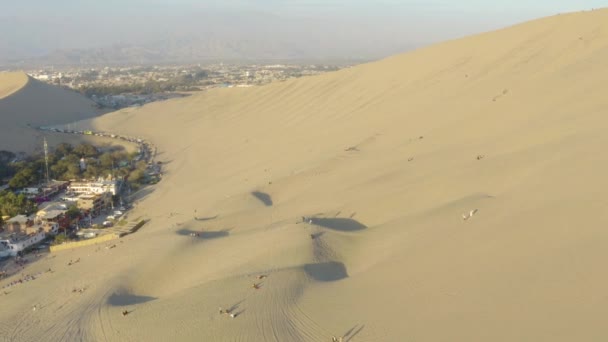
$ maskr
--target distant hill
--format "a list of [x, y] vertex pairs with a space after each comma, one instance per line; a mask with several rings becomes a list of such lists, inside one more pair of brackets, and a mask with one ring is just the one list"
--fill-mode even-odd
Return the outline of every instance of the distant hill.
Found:
[[32, 44], [30, 35], [25, 34], [35, 23], [0, 21], [0, 30], [18, 30], [9, 36], [0, 37], [0, 65], [14, 66], [19, 65], [94, 65], [175, 63], [217, 61], [327, 60], [370, 60], [409, 50], [420, 45], [420, 39], [416, 39], [415, 35], [392, 30], [390, 26], [360, 28], [348, 30], [341, 28], [349, 25], [326, 20], [299, 19], [289, 20], [276, 16], [257, 13], [228, 14], [224, 13], [198, 13], [185, 16], [171, 16], [155, 17], [148, 20], [135, 17], [116, 25], [104, 27], [103, 34], [81, 32], [72, 20], [49, 26], [48, 32], [41, 33], [48, 39], [40, 38]]
[[95, 106], [95, 103], [75, 92], [43, 83], [33, 79], [22, 72], [13, 72], [11, 73], [0, 73], [0, 150], [7, 150], [15, 152], [28, 152], [40, 147], [40, 143], [37, 138], [40, 133], [30, 127], [67, 123], [81, 119], [90, 118], [101, 113]]
[[[135, 65], [177, 63], [232, 61], [236, 62], [279, 61], [366, 61], [384, 56], [380, 50], [376, 53], [364, 53], [355, 48], [343, 49], [337, 47], [327, 46], [320, 49], [297, 41], [271, 41], [254, 38], [250, 39], [244, 38], [227, 41], [214, 37], [194, 37], [188, 38], [159, 40], [143, 44], [121, 44], [98, 48], [57, 50], [43, 56], [21, 59], [10, 60], [6, 64], [10, 65], [21, 64], [34, 66], [39, 65], [71, 66], [94, 65]], [[393, 52], [415, 49], [415, 45], [403, 45]]]

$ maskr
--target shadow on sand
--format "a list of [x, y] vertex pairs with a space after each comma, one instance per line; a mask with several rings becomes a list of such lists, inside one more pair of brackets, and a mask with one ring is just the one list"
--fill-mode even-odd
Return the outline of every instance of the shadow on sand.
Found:
[[356, 336], [364, 329], [365, 325], [360, 325], [362, 326], [356, 325], [353, 327], [343, 335], [344, 341], [347, 342], [351, 341], [355, 336]]
[[359, 222], [350, 218], [310, 218], [311, 223], [319, 226], [334, 230], [341, 231], [354, 231], [363, 230], [368, 227]]
[[348, 277], [347, 271], [345, 266], [343, 263], [335, 262], [324, 262], [326, 263], [308, 264], [304, 265], [304, 270], [309, 276], [315, 280], [324, 282], [328, 282], [340, 280]]
[[311, 239], [315, 239], [319, 238], [324, 235], [325, 232], [321, 231], [322, 232], [318, 232], [310, 234]]
[[137, 191], [133, 192], [128, 196], [129, 200], [129, 201], [134, 202], [140, 200], [141, 200], [146, 197], [153, 193], [155, 189], [154, 188], [150, 186], [146, 186]]
[[265, 206], [272, 206], [273, 204], [273, 202], [271, 197], [269, 194], [257, 191], [254, 191], [250, 193], [257, 199], [262, 202]]
[[140, 296], [128, 293], [129, 292], [120, 292], [118, 293], [114, 293], [108, 298], [107, 303], [113, 306], [120, 306], [140, 304], [155, 300], [158, 298], [147, 296]]
[[[213, 231], [196, 231], [188, 229], [182, 229], [177, 231], [177, 234], [184, 236], [191, 236], [194, 238], [207, 240], [210, 239], [214, 239], [226, 237], [230, 234], [229, 230]], [[199, 235], [194, 235], [197, 234]]]

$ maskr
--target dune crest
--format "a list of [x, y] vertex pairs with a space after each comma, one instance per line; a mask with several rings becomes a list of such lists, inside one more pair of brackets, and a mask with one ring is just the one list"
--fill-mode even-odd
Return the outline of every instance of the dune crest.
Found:
[[[94, 117], [102, 113], [96, 106], [94, 102], [73, 91], [46, 84], [36, 80], [21, 72], [13, 72], [11, 73], [0, 73], [0, 150], [7, 150], [15, 152], [30, 152], [41, 149], [42, 144], [40, 132], [35, 131], [32, 127], [65, 124], [75, 121]], [[51, 139], [51, 145], [60, 138], [55, 137]]]
[[27, 83], [30, 79], [25, 73], [21, 72], [0, 72], [0, 100], [10, 95], [26, 86]]

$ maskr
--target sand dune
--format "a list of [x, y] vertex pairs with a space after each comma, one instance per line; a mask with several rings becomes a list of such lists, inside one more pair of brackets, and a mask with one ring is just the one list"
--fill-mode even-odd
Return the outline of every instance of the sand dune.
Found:
[[[43, 83], [33, 79], [21, 72], [13, 72], [11, 73], [0, 73], [0, 150], [7, 150], [17, 152], [30, 152], [41, 149], [42, 143], [42, 135], [30, 127], [62, 124], [93, 117], [101, 113], [96, 107], [94, 103], [77, 93]], [[63, 139], [49, 134], [49, 141], [51, 145]]]
[[[156, 144], [167, 169], [163, 181], [148, 192], [131, 215], [149, 218], [150, 223], [114, 249], [98, 251], [93, 247], [62, 253], [27, 268], [28, 273], [51, 266], [57, 271], [32, 284], [22, 285], [2, 299], [0, 332], [11, 340], [37, 340], [51, 335], [53, 340], [130, 341], [331, 341], [331, 336], [344, 336], [344, 341], [599, 341], [607, 338], [604, 319], [608, 311], [605, 289], [608, 285], [602, 262], [608, 257], [604, 189], [607, 185], [608, 159], [605, 155], [608, 98], [602, 88], [608, 78], [608, 9], [550, 17], [489, 33], [445, 43], [335, 73], [247, 89], [223, 89], [109, 114], [80, 125], [146, 137]], [[70, 287], [88, 285], [86, 293], [70, 296]], [[235, 318], [219, 314], [218, 307], [234, 309]], [[68, 269], [66, 261], [81, 256], [82, 262]], [[463, 220], [462, 214], [477, 210], [471, 219]], [[39, 302], [43, 308], [33, 313], [30, 306]], [[119, 312], [133, 310], [124, 318]]]
[[4, 98], [12, 94], [20, 89], [26, 85], [28, 81], [28, 77], [25, 73], [17, 72], [0, 72], [0, 78], [2, 81], [0, 84], [0, 99]]

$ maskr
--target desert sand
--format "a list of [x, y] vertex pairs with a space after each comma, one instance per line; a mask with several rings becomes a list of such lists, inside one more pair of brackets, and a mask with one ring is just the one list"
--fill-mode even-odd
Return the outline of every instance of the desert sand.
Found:
[[[608, 9], [554, 16], [438, 45], [329, 74], [246, 89], [222, 89], [109, 114], [79, 124], [96, 129], [144, 137], [159, 147], [158, 159], [165, 163], [165, 175], [159, 184], [146, 190], [129, 217], [151, 220], [138, 232], [116, 242], [117, 248], [91, 247], [53, 254], [25, 268], [23, 272], [33, 274], [50, 268], [54, 271], [0, 295], [0, 335], [11, 341], [329, 341], [342, 335], [345, 341], [598, 341], [607, 340], [608, 280], [604, 264], [608, 257], [608, 200], [600, 193], [608, 187], [608, 157], [603, 149], [608, 144], [605, 85], [608, 78]], [[79, 258], [80, 263], [67, 267], [69, 260]], [[229, 308], [236, 317], [218, 313]], [[84, 293], [72, 293], [73, 288], [85, 288]]]
[[[22, 72], [1, 72], [0, 77], [0, 150], [9, 150], [15, 152], [32, 152], [42, 150], [43, 134], [32, 127], [66, 124], [78, 120], [95, 117], [103, 112], [96, 108], [94, 102], [75, 92], [63, 89], [59, 87], [45, 84], [30, 77]], [[77, 143], [86, 139], [63, 136], [59, 137], [55, 134], [44, 134], [51, 146], [66, 139], [70, 142]]]

